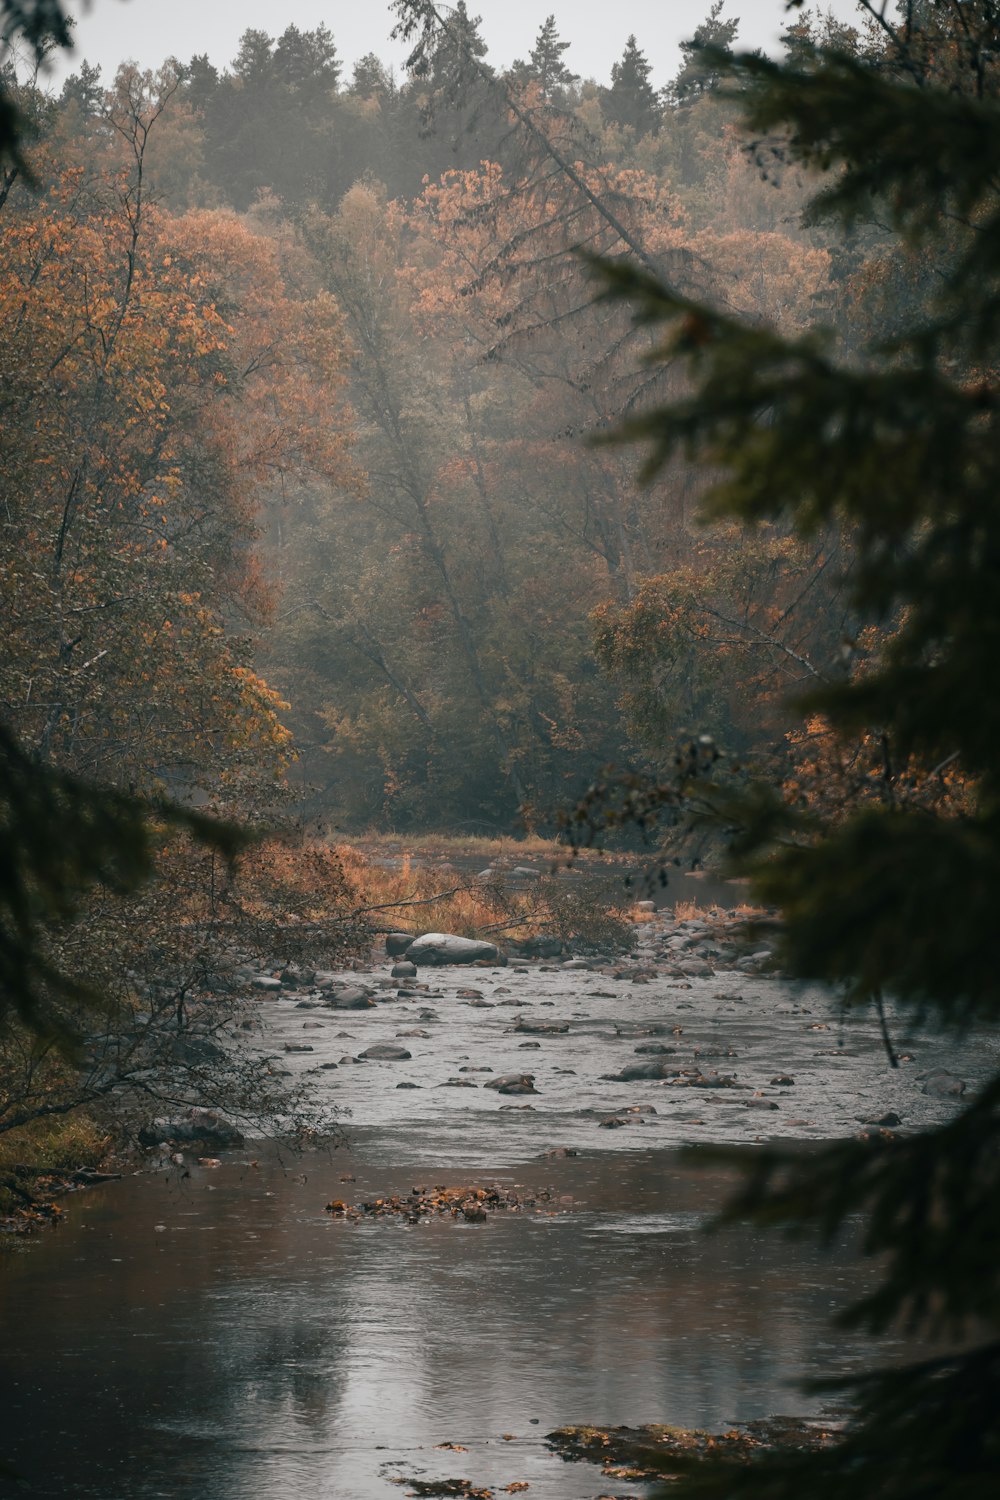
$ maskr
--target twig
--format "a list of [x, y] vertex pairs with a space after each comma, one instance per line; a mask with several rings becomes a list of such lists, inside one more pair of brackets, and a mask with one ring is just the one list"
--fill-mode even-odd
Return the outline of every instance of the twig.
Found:
[[878, 1019], [882, 1039], [891, 1068], [898, 1069], [899, 1062], [892, 1043], [887, 1024], [881, 988], [873, 992], [872, 999]]
[[358, 917], [370, 913], [431, 904], [462, 892], [479, 889], [477, 885], [464, 885], [423, 898], [416, 898], [370, 906], [364, 906], [357, 908], [352, 911], [348, 920], [352, 920]]

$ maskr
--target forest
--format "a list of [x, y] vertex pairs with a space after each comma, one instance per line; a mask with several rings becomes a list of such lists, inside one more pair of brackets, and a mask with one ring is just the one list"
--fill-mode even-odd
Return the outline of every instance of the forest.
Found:
[[[118, 785], [200, 788], [238, 803], [286, 772], [299, 809], [345, 826], [503, 831], [545, 822], [606, 763], [656, 764], [663, 745], [697, 729], [742, 755], [786, 756], [789, 690], [833, 673], [862, 628], [841, 589], [849, 538], [826, 531], [804, 547], [778, 526], [753, 538], [696, 522], [702, 475], [682, 457], [644, 487], [637, 453], [593, 444], [668, 380], [641, 365], [649, 340], [622, 309], [597, 305], [584, 252], [669, 267], [685, 290], [791, 333], [819, 311], [840, 328], [877, 312], [886, 247], [872, 234], [846, 250], [797, 222], [806, 191], [800, 172], [762, 179], [744, 157], [732, 110], [691, 54], [662, 99], [635, 38], [603, 87], [576, 79], [552, 16], [512, 75], [495, 79], [476, 20], [462, 6], [417, 73], [398, 84], [372, 56], [343, 78], [330, 32], [247, 33], [227, 70], [197, 55], [147, 72], [127, 63], [106, 82], [84, 61], [54, 99], [25, 87], [33, 181], [7, 173], [2, 281], [8, 327], [5, 457], [15, 475], [4, 590], [14, 618], [4, 670], [3, 717], [18, 737], [64, 766]], [[697, 37], [729, 43], [737, 32], [718, 4]], [[792, 24], [789, 52], [820, 22]]]
[[[0, 1209], [38, 1220], [36, 1178], [74, 1162], [89, 1174], [125, 1167], [172, 1111], [197, 1107], [306, 1145], [343, 1138], [342, 1108], [255, 1046], [235, 1047], [254, 1001], [325, 971], [367, 971], [373, 938], [414, 906], [488, 936], [541, 941], [583, 968], [652, 942], [632, 897], [571, 900], [551, 869], [535, 890], [488, 877], [466, 907], [434, 905], [445, 882], [371, 873], [359, 844], [481, 837], [576, 852], [578, 876], [595, 841], [667, 869], [710, 864], [751, 883], [753, 927], [740, 973], [826, 986], [844, 1025], [868, 1024], [893, 1074], [912, 1026], [979, 1040], [993, 1067], [997, 992], [989, 935], [997, 877], [997, 339], [1000, 15], [991, 0], [860, 3], [855, 23], [790, 4], [777, 54], [745, 53], [727, 0], [694, 24], [671, 82], [654, 89], [649, 40], [633, 34], [603, 81], [574, 73], [571, 26], [543, 17], [528, 56], [500, 69], [467, 1], [395, 0], [396, 34], [412, 49], [401, 78], [373, 54], [345, 69], [328, 26], [247, 29], [226, 66], [198, 53], [103, 71], [83, 59], [57, 90], [46, 84], [45, 57], [70, 39], [59, 4], [5, 4], [0, 106], [0, 448], [4, 648], [0, 656]], [[669, 1475], [684, 1495], [831, 1495], [847, 1483], [878, 1500], [987, 1494], [1000, 1462], [995, 1412], [997, 1077], [992, 1074], [944, 1122], [844, 1136], [815, 1149], [719, 1135], [713, 1160], [744, 1177], [724, 1216], [832, 1240], [862, 1219], [883, 1280], [842, 1315], [873, 1338], [900, 1324], [928, 1340], [928, 1359], [844, 1382], [855, 1411], [831, 1449], [801, 1437], [753, 1452], [661, 1446], [627, 1480]], [[716, 977], [734, 928], [716, 916]], [[681, 1083], [720, 1087], [700, 1066]]]

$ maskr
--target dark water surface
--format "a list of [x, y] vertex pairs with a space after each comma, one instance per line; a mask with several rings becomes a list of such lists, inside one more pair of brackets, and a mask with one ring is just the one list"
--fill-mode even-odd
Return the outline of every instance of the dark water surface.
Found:
[[[377, 1142], [367, 1140], [349, 1153], [310, 1156], [284, 1170], [272, 1161], [137, 1178], [74, 1200], [71, 1221], [44, 1242], [8, 1257], [3, 1268], [2, 1447], [40, 1496], [171, 1497], [257, 1500], [398, 1495], [389, 1475], [447, 1474], [500, 1484], [527, 1479], [533, 1496], [565, 1499], [601, 1492], [599, 1474], [548, 1458], [539, 1439], [564, 1420], [676, 1422], [714, 1426], [784, 1410], [818, 1409], [789, 1388], [791, 1378], [819, 1369], [831, 1348], [826, 1316], [861, 1284], [847, 1256], [831, 1259], [742, 1232], [706, 1240], [698, 1226], [724, 1185], [658, 1152], [548, 1162], [498, 1179], [553, 1189], [555, 1216], [497, 1218], [487, 1225], [344, 1223], [321, 1213], [329, 1196], [410, 1186], [406, 1177], [377, 1167]], [[434, 1443], [464, 1443], [469, 1453], [435, 1452]], [[858, 1348], [838, 1343], [840, 1363], [853, 1364]], [[339, 1181], [354, 1166], [357, 1184]]]
[[[795, 1383], [812, 1374], [854, 1368], [869, 1355], [858, 1340], [830, 1333], [827, 1321], [871, 1276], [845, 1245], [832, 1255], [740, 1229], [707, 1239], [703, 1222], [727, 1195], [726, 1178], [682, 1162], [675, 1147], [692, 1138], [749, 1142], [771, 1135], [827, 1137], [857, 1129], [857, 1118], [892, 1107], [913, 1125], [947, 1114], [956, 1103], [922, 1095], [917, 1071], [922, 1065], [973, 1068], [957, 1050], [915, 1044], [915, 1063], [890, 1072], [872, 1023], [823, 1023], [824, 997], [777, 981], [719, 972], [710, 979], [636, 984], [608, 973], [515, 969], [437, 974], [427, 991], [355, 1015], [301, 1008], [292, 1000], [266, 1001], [267, 1041], [290, 1072], [308, 1071], [414, 1028], [409, 1062], [340, 1065], [315, 1077], [352, 1114], [350, 1147], [281, 1162], [254, 1145], [210, 1169], [194, 1161], [69, 1198], [67, 1223], [34, 1243], [5, 1249], [0, 1265], [0, 1452], [32, 1483], [34, 1496], [118, 1500], [376, 1500], [401, 1494], [391, 1477], [448, 1475], [498, 1487], [527, 1480], [529, 1500], [574, 1500], [637, 1488], [547, 1455], [541, 1435], [563, 1422], [666, 1422], [715, 1428], [780, 1412], [819, 1412], [821, 1398], [801, 1395]], [[322, 1211], [333, 1196], [355, 1201], [422, 1184], [513, 1183], [552, 1193], [547, 1213], [498, 1215], [486, 1224], [343, 1222]], [[664, 1024], [679, 1061], [736, 1073], [741, 1088], [698, 1091], [657, 1082], [613, 1083], [602, 1076], [628, 1062], [651, 1026]], [[505, 1102], [463, 1066], [534, 1072], [539, 1094]], [[565, 1018], [570, 1030], [525, 1049], [516, 1018]], [[611, 1132], [599, 1120], [638, 1102], [657, 1113]], [[578, 1150], [577, 1157], [538, 1159], [559, 1145]], [[443, 1086], [451, 1076], [470, 1076], [477, 1089]], [[314, 1046], [314, 1053], [284, 1054], [287, 1040]], [[776, 1073], [794, 1075], [795, 1086], [772, 1087]], [[973, 1064], [987, 1071], [994, 1057], [980, 1050]], [[459, 995], [471, 982], [485, 1000]]]

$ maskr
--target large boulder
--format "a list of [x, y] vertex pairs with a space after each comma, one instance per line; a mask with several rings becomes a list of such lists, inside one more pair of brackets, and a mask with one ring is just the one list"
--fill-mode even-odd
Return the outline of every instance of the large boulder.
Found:
[[386, 935], [385, 946], [387, 956], [394, 958], [399, 957], [405, 952], [413, 940], [413, 934], [394, 932]]
[[183, 1115], [175, 1117], [159, 1117], [138, 1132], [139, 1142], [144, 1145], [155, 1145], [166, 1141], [180, 1143], [199, 1142], [217, 1147], [238, 1146], [243, 1144], [245, 1138], [230, 1122], [213, 1110], [192, 1108]]
[[490, 942], [441, 933], [427, 933], [413, 940], [406, 950], [406, 959], [417, 965], [471, 964], [480, 961], [498, 963], [502, 961], [498, 948]]

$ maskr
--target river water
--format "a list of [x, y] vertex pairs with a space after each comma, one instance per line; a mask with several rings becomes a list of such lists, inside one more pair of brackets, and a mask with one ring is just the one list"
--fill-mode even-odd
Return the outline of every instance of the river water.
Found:
[[[731, 1185], [724, 1171], [697, 1168], [677, 1148], [698, 1139], [750, 1143], [763, 1137], [830, 1138], [892, 1108], [911, 1126], [948, 1114], [955, 1102], [921, 1094], [921, 1067], [955, 1067], [973, 1084], [995, 1061], [984, 1046], [970, 1053], [911, 1040], [913, 1062], [890, 1072], [872, 1023], [840, 1024], [819, 992], [723, 970], [706, 979], [648, 978], [628, 966], [600, 973], [552, 968], [436, 971], [425, 991], [347, 1015], [271, 999], [261, 1007], [277, 1066], [306, 1071], [349, 1115], [349, 1146], [284, 1159], [257, 1142], [206, 1168], [193, 1159], [70, 1198], [67, 1222], [37, 1242], [6, 1250], [1, 1268], [0, 1453], [32, 1486], [28, 1494], [106, 1500], [377, 1500], [406, 1492], [393, 1479], [452, 1475], [496, 1488], [527, 1481], [529, 1500], [641, 1494], [643, 1488], [551, 1457], [542, 1439], [557, 1424], [663, 1421], [714, 1428], [777, 1413], [820, 1413], [823, 1401], [796, 1388], [806, 1376], [856, 1368], [872, 1353], [860, 1339], [830, 1332], [829, 1315], [869, 1284], [871, 1271], [845, 1242], [830, 1253], [737, 1228], [709, 1238], [703, 1226]], [[354, 1202], [419, 1185], [475, 1182], [547, 1193], [542, 1213], [498, 1214], [487, 1223], [346, 1221], [323, 1212], [331, 1197]], [[740, 1089], [609, 1082], [654, 1029], [683, 1063], [735, 1074]], [[466, 1067], [535, 1074], [537, 1095], [504, 1099]], [[366, 1064], [340, 1060], [405, 1031], [410, 1060]], [[529, 1039], [513, 1029], [518, 1018], [566, 1020], [566, 1033]]]

